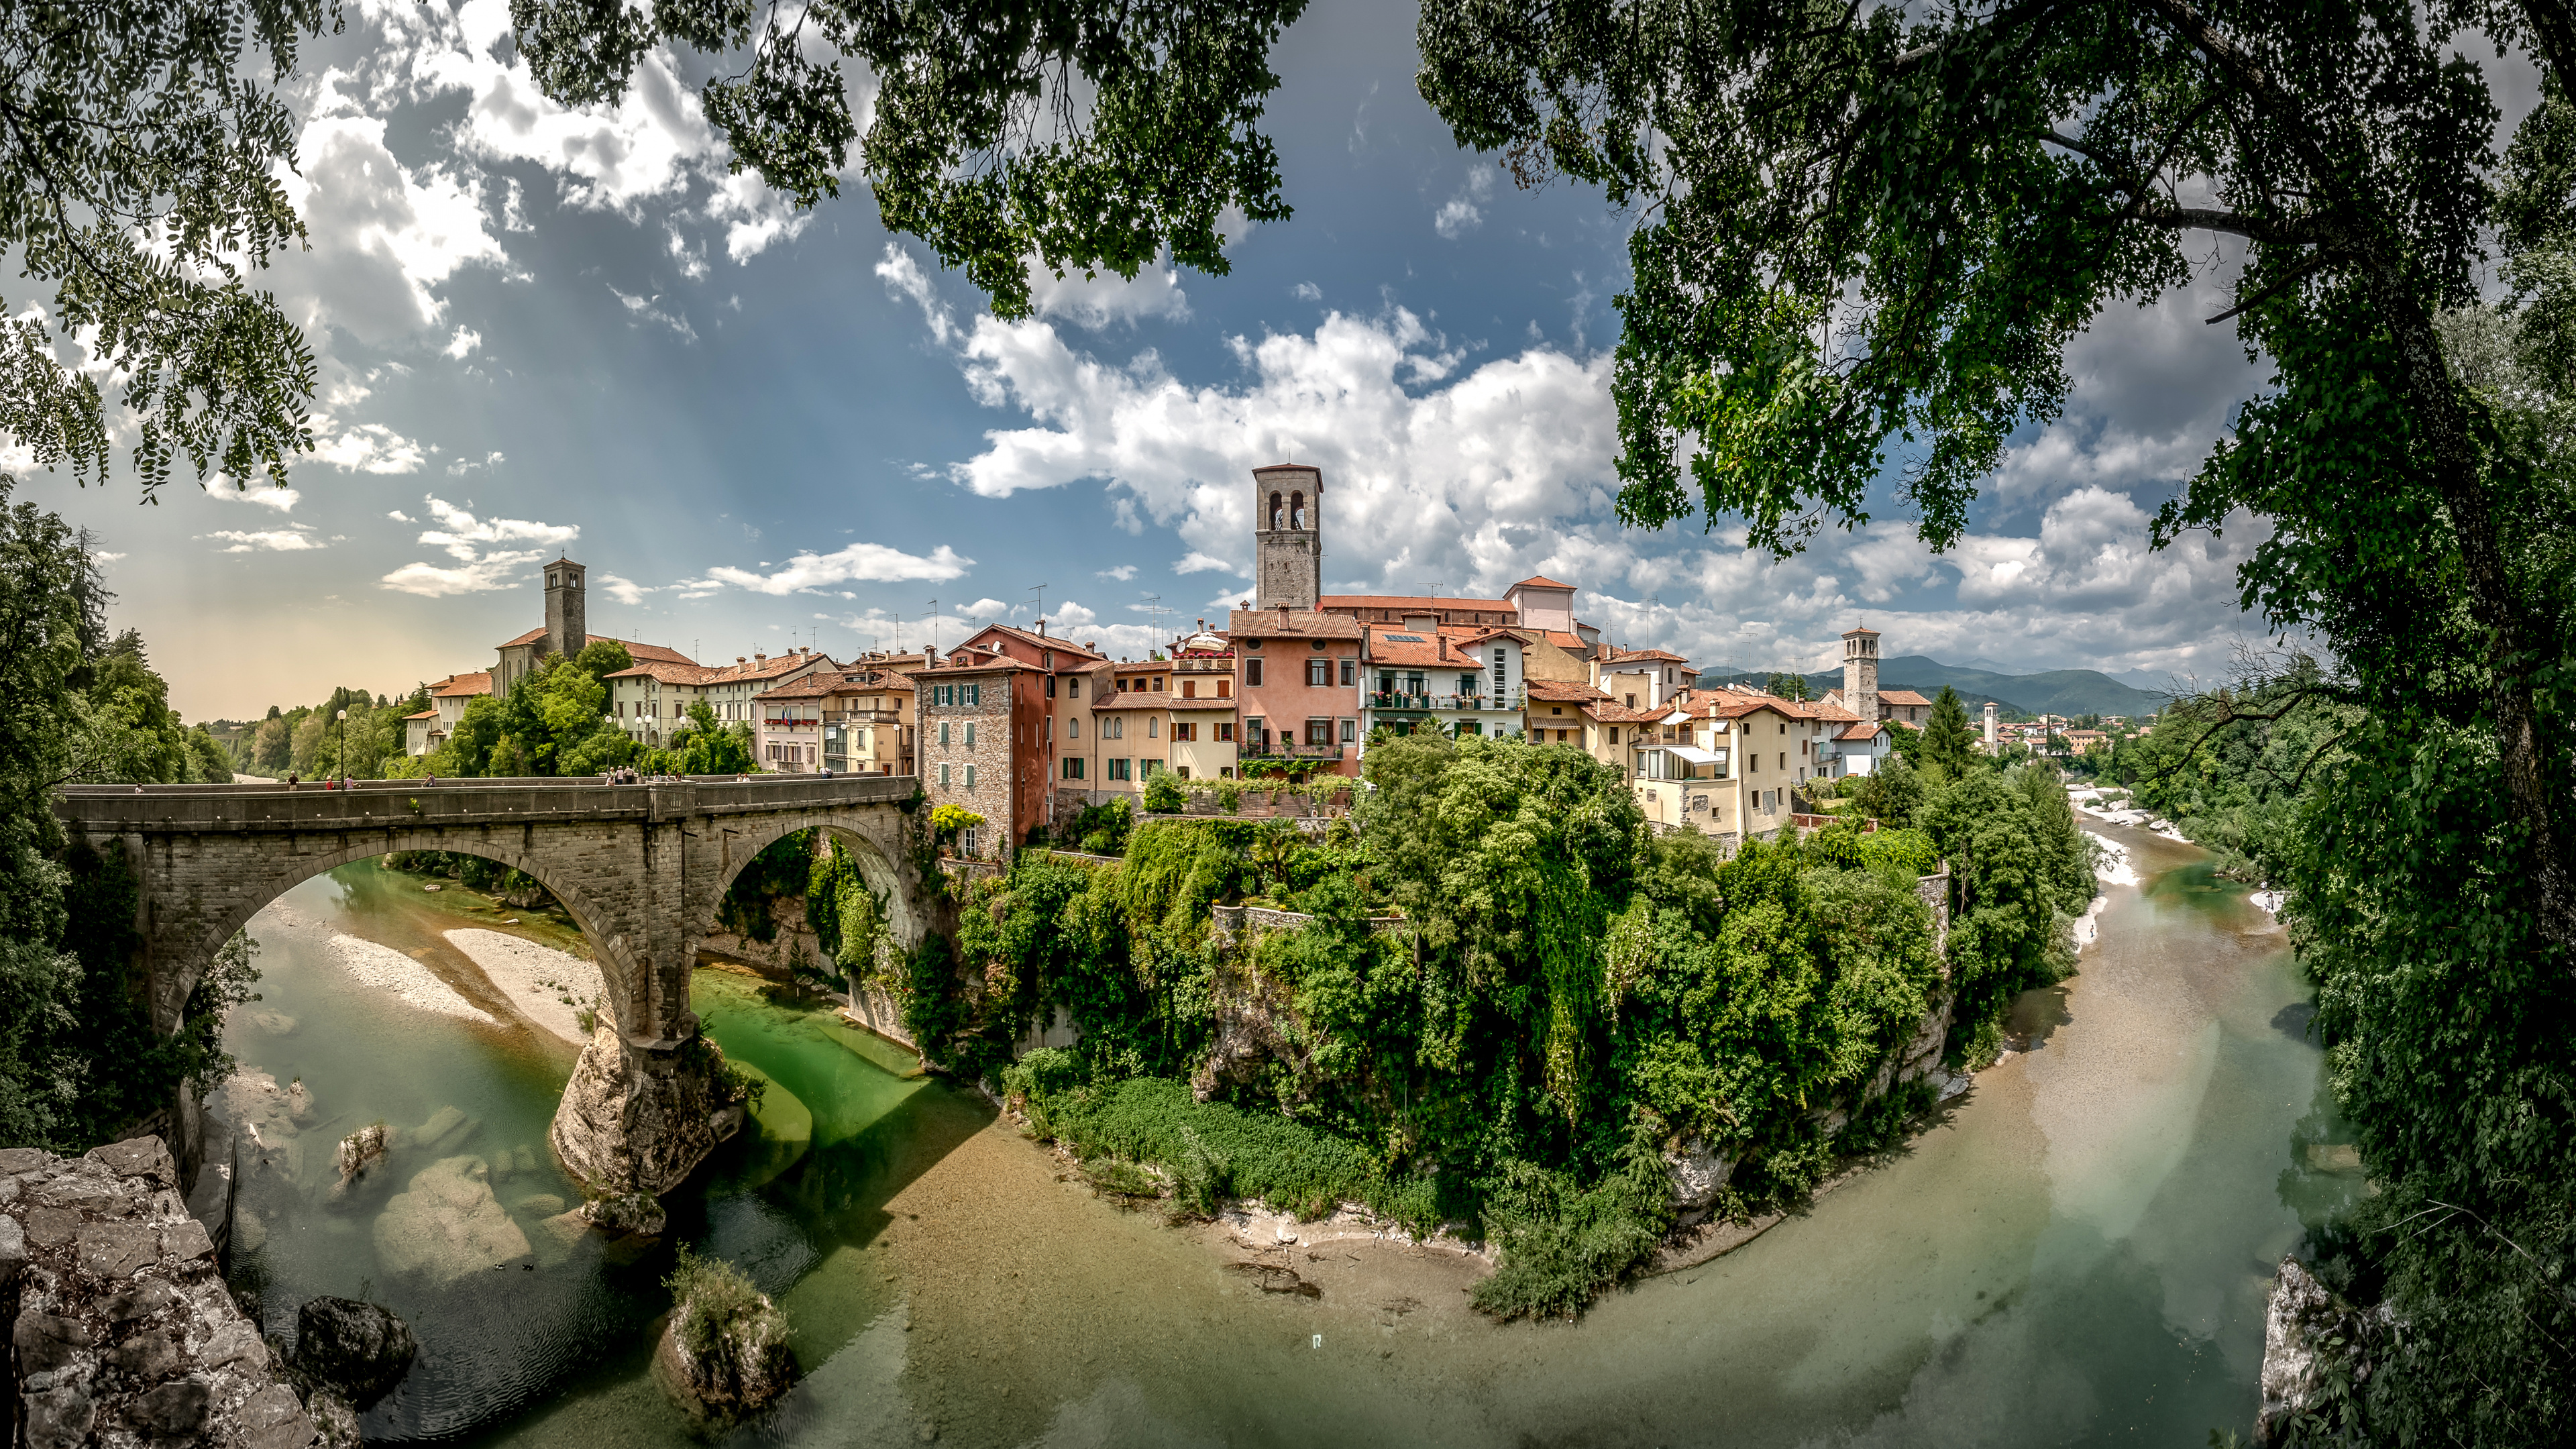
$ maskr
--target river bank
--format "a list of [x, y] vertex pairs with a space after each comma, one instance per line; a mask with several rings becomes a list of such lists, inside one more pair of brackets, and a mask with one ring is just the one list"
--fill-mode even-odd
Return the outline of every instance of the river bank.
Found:
[[[277, 933], [257, 1006], [236, 1014], [226, 1045], [280, 1086], [259, 1094], [264, 1120], [316, 1144], [368, 1119], [421, 1128], [453, 1105], [460, 1148], [397, 1165], [379, 1196], [333, 1205], [325, 1181], [252, 1173], [242, 1195], [266, 1237], [234, 1262], [281, 1332], [304, 1296], [371, 1294], [415, 1324], [424, 1362], [364, 1426], [370, 1438], [555, 1449], [682, 1449], [696, 1442], [649, 1377], [649, 1350], [674, 1242], [736, 1262], [786, 1311], [807, 1382], [740, 1438], [748, 1445], [959, 1444], [2042, 1444], [2115, 1435], [2184, 1443], [2252, 1420], [2267, 1274], [2309, 1211], [2311, 1145], [2333, 1137], [2318, 1115], [2318, 1064], [2279, 930], [2185, 846], [2103, 825], [2129, 852], [2140, 883], [2111, 889], [2080, 975], [2017, 1004], [2014, 1051], [1897, 1153], [1766, 1229], [1757, 1246], [1614, 1291], [1576, 1324], [1494, 1324], [1459, 1292], [1481, 1270], [1455, 1252], [1247, 1216], [1172, 1230], [1156, 1212], [1122, 1212], [980, 1098], [933, 1077], [896, 1075], [832, 1034], [832, 1015], [735, 974], [698, 972], [692, 1000], [728, 1057], [759, 1070], [796, 1109], [734, 1142], [675, 1200], [670, 1239], [619, 1261], [594, 1234], [557, 1251], [539, 1238], [555, 1174], [542, 1137], [572, 1053], [493, 989], [450, 977], [496, 1024], [424, 1012], [358, 983], [310, 933]], [[441, 1281], [380, 1255], [372, 1220], [423, 1171], [460, 1154], [497, 1171], [506, 1148], [512, 1169], [493, 1194], [530, 1243], [529, 1256]], [[393, 947], [434, 970], [469, 963], [446, 932], [492, 924], [488, 912], [419, 912], [420, 898], [353, 866], [288, 898], [314, 925]]]

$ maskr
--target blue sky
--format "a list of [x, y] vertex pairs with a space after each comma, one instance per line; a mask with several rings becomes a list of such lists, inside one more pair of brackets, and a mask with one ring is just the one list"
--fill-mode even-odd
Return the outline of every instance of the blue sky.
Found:
[[321, 456], [298, 465], [291, 494], [174, 484], [149, 508], [125, 479], [83, 491], [40, 475], [24, 493], [98, 530], [121, 625], [140, 628], [188, 717], [245, 716], [354, 684], [386, 692], [492, 662], [491, 646], [541, 621], [534, 561], [563, 549], [592, 567], [591, 627], [716, 659], [807, 643], [841, 656], [942, 630], [1047, 612], [1063, 631], [1132, 654], [1245, 594], [1252, 467], [1291, 458], [1325, 468], [1328, 589], [1489, 594], [1538, 571], [1582, 586], [1581, 612], [1623, 644], [1678, 648], [1706, 666], [1825, 665], [1856, 620], [1885, 632], [1887, 651], [2027, 669], [2092, 666], [2142, 680], [2218, 672], [2257, 623], [2236, 613], [2233, 571], [2253, 532], [2148, 553], [2144, 526], [2262, 376], [2205, 316], [2223, 309], [2223, 274], [2154, 308], [2107, 313], [2073, 353], [2077, 388], [2064, 422], [2020, 441], [1956, 552], [1927, 555], [1897, 509], [1784, 565], [1745, 551], [1732, 524], [1641, 533], [1615, 523], [1610, 361], [1629, 221], [1581, 186], [1517, 191], [1491, 158], [1462, 153], [1416, 93], [1410, 9], [1320, 2], [1286, 35], [1270, 115], [1296, 217], [1240, 236], [1226, 278], [1187, 272], [1045, 286], [1038, 318], [1002, 325], [919, 244], [887, 235], [862, 184], [804, 214], [727, 166], [676, 63], [657, 56], [618, 111], [570, 114], [541, 100], [506, 56], [506, 1], [359, 3], [344, 36], [308, 50], [296, 190], [314, 245], [266, 275], [322, 359]]

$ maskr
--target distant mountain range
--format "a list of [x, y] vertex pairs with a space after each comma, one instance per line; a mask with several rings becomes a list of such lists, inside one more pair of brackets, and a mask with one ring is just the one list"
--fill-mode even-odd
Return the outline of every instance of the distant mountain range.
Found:
[[[1988, 700], [2023, 714], [2113, 714], [2134, 717], [2152, 715], [2172, 698], [2169, 693], [2136, 688], [2095, 670], [2062, 670], [2022, 674], [1944, 664], [1924, 656], [1903, 656], [1881, 660], [1879, 682], [1881, 689], [1910, 689], [1932, 698], [1945, 684], [1955, 691], [1974, 716]], [[1773, 671], [1702, 671], [1701, 682], [1712, 687], [1730, 680], [1763, 680]], [[1836, 669], [1806, 674], [1815, 695], [1841, 687], [1842, 671]]]

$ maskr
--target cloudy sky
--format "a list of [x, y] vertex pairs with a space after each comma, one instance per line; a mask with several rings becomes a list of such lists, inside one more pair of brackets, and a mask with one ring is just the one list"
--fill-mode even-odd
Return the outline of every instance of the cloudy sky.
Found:
[[1628, 221], [1578, 186], [1518, 192], [1492, 160], [1462, 153], [1415, 92], [1410, 9], [1320, 0], [1285, 38], [1270, 116], [1296, 218], [1243, 236], [1228, 277], [1184, 273], [1045, 285], [1042, 316], [1002, 325], [920, 245], [886, 234], [863, 187], [801, 214], [727, 166], [680, 64], [656, 57], [615, 114], [569, 113], [541, 99], [508, 56], [506, 0], [359, 0], [344, 37], [308, 49], [297, 193], [314, 245], [267, 276], [321, 358], [320, 455], [298, 466], [291, 491], [171, 486], [148, 508], [128, 480], [86, 490], [40, 476], [26, 493], [98, 530], [122, 624], [140, 628], [188, 717], [245, 717], [347, 684], [383, 691], [492, 663], [492, 645], [542, 622], [535, 563], [562, 550], [592, 567], [591, 628], [718, 659], [806, 643], [840, 656], [1044, 611], [1063, 631], [1133, 654], [1246, 595], [1252, 467], [1288, 459], [1324, 467], [1327, 589], [1488, 594], [1540, 571], [1582, 587], [1581, 612], [1622, 644], [1676, 648], [1709, 667], [1824, 666], [1855, 621], [1884, 631], [1887, 651], [2020, 670], [2090, 665], [2142, 682], [2216, 669], [2257, 624], [2237, 614], [2232, 574], [2249, 532], [2148, 552], [2145, 526], [2260, 377], [2214, 314], [2224, 278], [2151, 309], [2109, 313], [2075, 351], [2076, 392], [2064, 423], [2020, 441], [1957, 551], [1928, 555], [1896, 510], [1785, 565], [1745, 551], [1733, 526], [1642, 534], [1616, 524], [1609, 372]]

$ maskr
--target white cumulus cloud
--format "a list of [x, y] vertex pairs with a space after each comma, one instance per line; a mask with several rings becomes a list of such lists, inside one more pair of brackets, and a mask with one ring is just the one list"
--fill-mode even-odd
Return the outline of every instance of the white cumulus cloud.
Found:
[[276, 530], [229, 530], [209, 532], [198, 537], [228, 543], [220, 552], [234, 554], [266, 551], [287, 552], [317, 550], [327, 546], [308, 525], [295, 524]]
[[[431, 495], [424, 499], [434, 526], [419, 533], [419, 543], [445, 552], [451, 564], [409, 563], [384, 576], [380, 583], [387, 589], [435, 597], [500, 589], [517, 583], [521, 569], [543, 559], [549, 547], [559, 549], [580, 537], [578, 527], [507, 518], [482, 518], [466, 508]], [[536, 548], [494, 546], [534, 543]]]
[[851, 582], [944, 581], [962, 576], [975, 562], [943, 544], [927, 555], [916, 555], [876, 543], [855, 543], [829, 554], [801, 552], [769, 574], [727, 566], [708, 569], [703, 580], [689, 582], [689, 588], [703, 589], [716, 583], [771, 595], [786, 595]]

